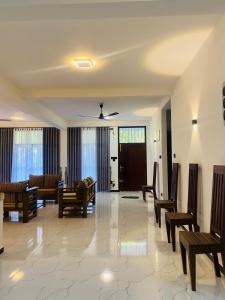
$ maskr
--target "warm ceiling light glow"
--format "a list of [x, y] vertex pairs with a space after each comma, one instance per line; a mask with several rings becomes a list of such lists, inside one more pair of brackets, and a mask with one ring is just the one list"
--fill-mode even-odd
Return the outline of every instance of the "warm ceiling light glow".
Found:
[[18, 268], [17, 270], [13, 271], [9, 276], [9, 277], [13, 282], [17, 282], [21, 280], [24, 276], [24, 272], [19, 270]]
[[25, 117], [21, 115], [17, 115], [11, 118], [14, 120], [24, 120], [25, 118]]
[[73, 62], [73, 64], [77, 67], [75, 68], [82, 69], [90, 69], [94, 68], [96, 64], [94, 60], [90, 59], [82, 58], [76, 58], [78, 59], [74, 59]]
[[150, 51], [145, 61], [145, 65], [149, 70], [159, 74], [170, 76], [178, 76], [182, 75], [205, 41], [208, 37], [212, 30], [211, 28], [207, 28], [195, 31], [180, 35], [175, 36], [160, 43], [154, 48]]
[[100, 274], [100, 278], [103, 282], [108, 283], [112, 281], [114, 277], [113, 273], [109, 270], [106, 270]]

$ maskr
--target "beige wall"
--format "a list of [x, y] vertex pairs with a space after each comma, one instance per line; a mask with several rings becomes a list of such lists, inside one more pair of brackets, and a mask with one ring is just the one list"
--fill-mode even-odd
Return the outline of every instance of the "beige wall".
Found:
[[[225, 80], [225, 36], [224, 32], [225, 24], [225, 16], [213, 32], [191, 64], [177, 84], [171, 99], [172, 111], [173, 152], [176, 152], [176, 161], [181, 163], [181, 191], [180, 195], [181, 205], [185, 211], [187, 203], [188, 163], [192, 162], [198, 163], [201, 167], [199, 182], [199, 220], [200, 224], [204, 230], [208, 230], [210, 221], [211, 197], [212, 173], [213, 165], [218, 164], [225, 164], [225, 129], [222, 114], [222, 87]], [[190, 121], [195, 118], [199, 119], [197, 129], [194, 129]]]
[[[151, 170], [151, 176], [152, 174], [153, 165], [154, 161], [157, 161], [159, 166], [157, 176], [157, 187], [156, 194], [157, 192], [157, 197], [161, 199], [167, 199], [168, 197], [167, 170], [167, 153], [166, 120], [166, 116], [164, 108], [160, 108], [162, 109], [157, 110], [152, 117], [151, 121], [150, 142], [150, 146], [151, 162], [150, 166]], [[160, 133], [160, 140], [155, 141], [156, 139], [156, 132], [159, 131]], [[150, 181], [152, 184], [152, 175], [151, 177], [151, 181]]]

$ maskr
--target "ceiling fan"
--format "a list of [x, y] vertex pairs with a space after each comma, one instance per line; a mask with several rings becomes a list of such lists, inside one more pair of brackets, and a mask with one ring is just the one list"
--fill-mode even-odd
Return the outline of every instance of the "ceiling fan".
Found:
[[108, 120], [109, 117], [112, 117], [119, 114], [118, 112], [114, 112], [110, 114], [106, 115], [104, 115], [102, 111], [103, 109], [103, 105], [105, 104], [101, 103], [99, 104], [100, 108], [100, 112], [99, 116], [95, 116], [83, 115], [77, 115], [80, 117], [93, 118], [101, 120]]
[[11, 119], [1, 118], [0, 117], [0, 122], [6, 122], [13, 121]]

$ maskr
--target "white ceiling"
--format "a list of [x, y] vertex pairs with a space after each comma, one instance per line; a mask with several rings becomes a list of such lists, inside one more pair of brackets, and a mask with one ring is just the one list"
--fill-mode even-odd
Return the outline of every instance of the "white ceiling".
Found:
[[[82, 98], [53, 99], [46, 99], [41, 101], [45, 106], [53, 111], [57, 114], [62, 116], [65, 119], [71, 122], [73, 121], [82, 122], [85, 120], [77, 115], [84, 115], [95, 116], [99, 116], [100, 112], [99, 104], [102, 102], [104, 103], [103, 111], [104, 115], [106, 115], [115, 112], [121, 113], [115, 119], [119, 121], [122, 120], [146, 120], [156, 111], [159, 106], [165, 102], [165, 98], [156, 96], [154, 97], [116, 97], [98, 98], [94, 97]], [[93, 121], [93, 119], [87, 118], [87, 120]]]
[[[26, 100], [31, 106], [34, 100], [67, 121], [77, 120], [76, 113], [96, 113], [96, 107], [103, 96], [107, 110], [122, 112], [118, 118], [139, 120], [149, 116], [136, 116], [135, 111], [149, 108], [149, 115], [152, 107], [159, 106], [165, 95], [169, 96], [177, 80], [186, 68], [213, 29], [219, 18], [225, 11], [225, 1], [197, 0], [138, 1], [82, 0], [0, 0], [0, 66], [1, 76], [5, 78], [19, 88], [26, 97]], [[87, 56], [96, 60], [96, 68], [91, 72], [82, 72], [75, 69], [71, 64], [72, 58], [78, 56]], [[90, 94], [92, 90], [98, 91], [94, 95]], [[17, 110], [11, 110], [11, 114], [15, 114]], [[136, 91], [132, 98], [132, 89]], [[141, 91], [147, 91], [144, 97]]]

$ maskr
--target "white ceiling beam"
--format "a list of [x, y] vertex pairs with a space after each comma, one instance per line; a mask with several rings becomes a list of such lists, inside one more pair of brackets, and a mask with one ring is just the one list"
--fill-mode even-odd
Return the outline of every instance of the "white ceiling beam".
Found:
[[32, 103], [28, 101], [23, 98], [20, 90], [18, 89], [8, 81], [3, 78], [0, 78], [0, 104], [3, 108], [5, 104], [10, 105], [12, 107], [16, 109], [34, 117], [41, 121], [47, 122], [49, 125], [54, 126], [60, 128], [65, 128], [66, 124], [65, 120], [60, 117], [56, 114], [38, 103]]
[[60, 89], [54, 88], [47, 88], [45, 89], [29, 89], [25, 90], [23, 96], [28, 100], [54, 99], [59, 98], [74, 98], [81, 97], [79, 98], [94, 97], [114, 97], [145, 96], [169, 96], [171, 93], [171, 88], [166, 88], [159, 90], [158, 88], [154, 90], [155, 89], [137, 88], [104, 88], [100, 89], [94, 88], [90, 88], [85, 89], [83, 88], [79, 89], [75, 89], [67, 88], [69, 89], [58, 88]]
[[221, 14], [225, 12], [225, 4], [224, 0], [173, 0], [133, 1], [101, 1], [99, 4], [98, 1], [86, 1], [82, 3], [73, 3], [74, 1], [67, 3], [47, 1], [46, 3], [38, 3], [38, 1], [27, 2], [19, 0], [15, 0], [14, 2], [7, 5], [5, 0], [0, 10], [0, 21], [20, 21], [55, 20], [60, 20], [69, 19], [73, 20], [84, 19], [124, 18], [139, 18], [155, 16], [167, 16], [186, 15]]

